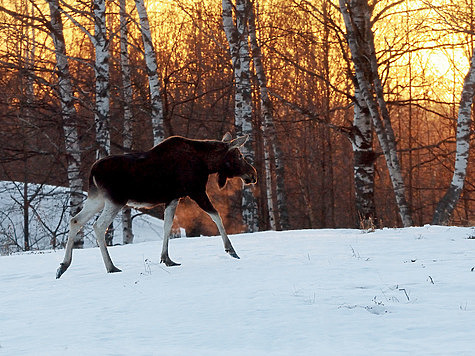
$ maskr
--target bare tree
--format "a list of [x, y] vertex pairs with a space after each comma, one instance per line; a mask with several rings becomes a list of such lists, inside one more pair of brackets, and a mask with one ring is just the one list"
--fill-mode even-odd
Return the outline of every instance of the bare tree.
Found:
[[456, 151], [454, 171], [451, 183], [445, 194], [439, 202], [436, 208], [433, 219], [433, 224], [440, 224], [444, 225], [448, 224], [454, 209], [458, 202], [464, 187], [465, 178], [466, 178], [470, 149], [471, 124], [472, 106], [473, 100], [475, 93], [475, 55], [472, 54], [470, 68], [465, 78], [459, 106], [457, 123], [456, 144]]
[[355, 98], [353, 126], [352, 134], [350, 140], [352, 144], [354, 159], [355, 203], [361, 228], [370, 228], [376, 225], [376, 211], [374, 197], [374, 174], [375, 172], [374, 163], [376, 156], [373, 150], [373, 133], [370, 115], [365, 102], [358, 87], [355, 86]]
[[107, 37], [106, 14], [106, 4], [105, 0], [94, 0], [94, 34], [95, 62], [94, 66], [96, 82], [95, 87], [95, 103], [96, 107], [94, 112], [96, 128], [97, 160], [110, 154], [110, 86], [109, 63], [109, 41]]
[[[82, 209], [83, 191], [83, 182], [80, 174], [81, 158], [81, 152], [78, 131], [76, 125], [76, 110], [74, 106], [74, 98], [63, 30], [63, 26], [59, 4], [59, 0], [48, 0], [50, 12], [51, 34], [55, 48], [56, 64], [56, 74], [58, 77], [58, 90], [61, 103], [62, 123], [65, 141], [65, 147], [67, 155], [67, 172], [70, 191], [70, 217], [74, 216]], [[84, 242], [82, 233], [76, 238], [75, 247], [79, 248], [83, 246]]]
[[[91, 34], [85, 27], [66, 11], [61, 12], [66, 16], [88, 36], [92, 43], [95, 49], [94, 71], [95, 75], [95, 102], [94, 119], [96, 135], [95, 139], [96, 147], [96, 159], [100, 159], [110, 154], [110, 84], [109, 61], [110, 57], [109, 50], [109, 39], [107, 35], [106, 14], [106, 4], [105, 0], [94, 0], [92, 4], [93, 9], [92, 16], [94, 24], [94, 34]], [[106, 234], [106, 243], [110, 246], [112, 243], [114, 231], [112, 223]], [[63, 2], [61, 4], [73, 12], [78, 10]]]
[[405, 196], [405, 186], [397, 154], [396, 142], [384, 96], [381, 82], [378, 71], [378, 63], [376, 57], [371, 17], [372, 9], [366, 0], [339, 0], [340, 10], [343, 16], [347, 33], [347, 39], [352, 56], [358, 88], [361, 92], [361, 97], [365, 100], [357, 103], [362, 108], [367, 107], [370, 115], [381, 147], [385, 157], [401, 219], [403, 226], [412, 226], [412, 220], [410, 209]]
[[276, 189], [276, 195], [278, 218], [278, 224], [282, 230], [289, 229], [289, 221], [285, 190], [283, 155], [276, 133], [274, 123], [272, 102], [270, 99], [267, 86], [267, 80], [262, 60], [262, 54], [261, 47], [257, 40], [256, 21], [256, 9], [253, 3], [250, 3], [249, 18], [249, 35], [253, 62], [259, 84], [263, 121], [262, 129], [263, 129], [265, 160], [267, 195], [270, 219], [276, 221], [273, 209], [271, 158], [270, 152], [272, 151], [275, 165]]
[[165, 138], [164, 125], [164, 119], [163, 106], [160, 91], [160, 83], [155, 49], [153, 44], [148, 15], [144, 4], [144, 0], [135, 0], [137, 11], [139, 15], [140, 27], [144, 49], [144, 55], [146, 64], [147, 74], [149, 82], [150, 100], [152, 110], [151, 111], [151, 116], [153, 135], [153, 139], [154, 145], [158, 144]]
[[[94, 66], [95, 74], [95, 110], [94, 114], [96, 129], [97, 159], [105, 157], [110, 154], [110, 85], [109, 62], [110, 57], [109, 50], [109, 39], [107, 35], [106, 14], [106, 0], [94, 0], [94, 32], [95, 62]], [[112, 222], [107, 231], [106, 238], [106, 244], [110, 246], [113, 243], [114, 229]]]
[[[223, 20], [223, 26], [229, 45], [234, 74], [235, 84], [235, 125], [239, 134], [247, 134], [250, 138], [241, 151], [248, 161], [253, 165], [254, 161], [252, 115], [252, 92], [250, 78], [250, 60], [248, 38], [248, 20], [251, 8], [251, 4], [249, 0], [236, 0], [236, 4], [234, 7], [231, 0], [222, 0]], [[244, 224], [250, 232], [258, 231], [257, 207], [257, 203], [250, 187], [244, 187], [242, 194], [242, 212]], [[236, 23], [234, 23], [233, 16], [233, 7], [235, 11]]]
[[[132, 87], [130, 65], [128, 46], [128, 18], [126, 10], [126, 0], [119, 0], [120, 14], [120, 57], [122, 84], [123, 108], [123, 146], [125, 151], [130, 151], [132, 147], [132, 108], [131, 110], [133, 96]], [[123, 242], [124, 244], [128, 244], [132, 243], [134, 239], [131, 212], [131, 208], [126, 206], [122, 211], [122, 220]]]
[[465, 76], [459, 104], [458, 112], [456, 138], [456, 146], [454, 170], [451, 183], [444, 195], [438, 203], [435, 210], [432, 223], [444, 225], [448, 224], [463, 191], [467, 173], [467, 168], [469, 160], [472, 117], [472, 106], [475, 93], [475, 56], [473, 44], [475, 33], [475, 29], [474, 8], [473, 4], [463, 8], [455, 1], [451, 0], [443, 7], [436, 7], [429, 4], [436, 12], [444, 27], [448, 30], [458, 33], [464, 33], [468, 35], [471, 57], [469, 70]]

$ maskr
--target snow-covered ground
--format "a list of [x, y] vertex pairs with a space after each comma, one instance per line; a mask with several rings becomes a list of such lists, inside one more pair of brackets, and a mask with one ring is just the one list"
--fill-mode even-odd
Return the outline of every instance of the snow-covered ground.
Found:
[[473, 355], [475, 351], [475, 228], [427, 227], [384, 230], [369, 233], [353, 230], [310, 230], [233, 235], [231, 239], [241, 259], [233, 259], [225, 254], [219, 237], [173, 239], [170, 244], [170, 256], [183, 266], [167, 268], [159, 264], [160, 240], [110, 248], [113, 261], [124, 272], [107, 275], [98, 248], [75, 250], [71, 267], [58, 281], [55, 272], [63, 256], [63, 250], [18, 254], [0, 257], [0, 355], [289, 355]]

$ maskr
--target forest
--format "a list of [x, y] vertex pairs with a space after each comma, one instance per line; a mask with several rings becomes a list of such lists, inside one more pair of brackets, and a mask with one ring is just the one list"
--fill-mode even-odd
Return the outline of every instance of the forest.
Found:
[[[167, 0], [163, 1], [125, 0], [0, 0], [0, 181], [16, 182], [1, 188], [3, 194], [18, 194], [17, 204], [23, 213], [22, 233], [12, 236], [8, 210], [0, 212], [0, 242], [11, 241], [21, 250], [35, 249], [28, 237], [30, 221], [40, 218], [32, 207], [46, 197], [38, 186], [67, 187], [68, 198], [64, 203], [65, 218], [78, 212], [85, 197], [90, 166], [95, 160], [108, 155], [148, 150], [168, 136], [179, 135], [191, 138], [220, 140], [227, 133], [251, 136], [241, 152], [256, 168], [259, 178], [256, 186], [243, 186], [240, 180], [231, 180], [222, 191], [213, 176], [207, 190], [229, 233], [316, 228], [370, 228], [431, 225], [475, 226], [475, 172], [473, 150], [472, 102], [475, 91], [475, 59], [473, 55], [475, 28], [475, 5], [472, 0], [427, 1], [423, 0], [227, 0], [217, 1]], [[178, 207], [175, 228], [183, 228], [188, 236], [216, 234], [214, 223], [188, 199], [183, 199]], [[133, 242], [133, 218], [144, 211], [124, 209], [122, 216], [123, 243]], [[146, 213], [161, 217], [164, 210], [159, 207]], [[50, 248], [62, 245], [64, 241], [51, 239]]]

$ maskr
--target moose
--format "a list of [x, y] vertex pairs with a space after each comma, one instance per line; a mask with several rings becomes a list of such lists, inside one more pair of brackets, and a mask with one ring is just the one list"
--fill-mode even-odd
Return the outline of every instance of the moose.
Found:
[[88, 196], [81, 211], [70, 220], [70, 228], [63, 261], [57, 271], [56, 278], [60, 278], [72, 263], [72, 249], [77, 234], [87, 221], [102, 210], [101, 214], [93, 226], [96, 237], [107, 272], [110, 273], [122, 271], [113, 264], [105, 243], [105, 232], [119, 211], [126, 205], [138, 208], [150, 208], [165, 203], [164, 220], [164, 236], [160, 262], [168, 266], [178, 266], [179, 264], [171, 260], [168, 253], [168, 247], [174, 215], [180, 198], [188, 196], [198, 204], [211, 218], [216, 225], [222, 238], [225, 250], [230, 256], [239, 259], [227, 235], [220, 216], [212, 204], [206, 192], [206, 185], [210, 174], [217, 173], [219, 187], [223, 189], [228, 178], [240, 177], [245, 184], [254, 184], [258, 181], [256, 169], [246, 161], [239, 149], [248, 139], [248, 135], [233, 139], [228, 131], [221, 140], [198, 140], [177, 136], [169, 137], [149, 150], [144, 152], [108, 156], [95, 162], [90, 170]]

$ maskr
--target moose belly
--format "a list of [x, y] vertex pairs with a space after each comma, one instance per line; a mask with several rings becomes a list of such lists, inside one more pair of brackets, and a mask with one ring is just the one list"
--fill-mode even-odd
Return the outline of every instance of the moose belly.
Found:
[[130, 200], [129, 200], [126, 205], [130, 207], [138, 209], [143, 208], [151, 208], [155, 206], [156, 204], [147, 203]]

